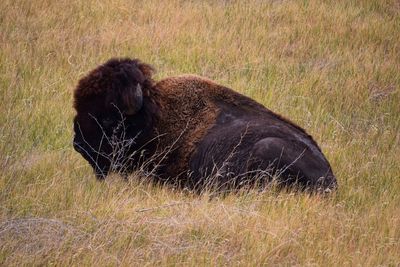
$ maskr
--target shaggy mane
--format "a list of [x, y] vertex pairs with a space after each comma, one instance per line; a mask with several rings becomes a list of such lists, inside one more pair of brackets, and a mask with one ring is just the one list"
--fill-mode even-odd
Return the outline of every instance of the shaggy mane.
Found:
[[78, 84], [74, 91], [74, 109], [79, 110], [85, 106], [89, 100], [95, 96], [104, 95], [110, 92], [113, 93], [117, 93], [121, 90], [134, 83], [138, 83], [141, 84], [144, 95], [149, 95], [154, 82], [152, 76], [155, 70], [151, 65], [142, 62], [138, 59], [120, 58], [114, 58], [107, 61], [107, 62], [93, 70], [87, 75], [79, 80]]

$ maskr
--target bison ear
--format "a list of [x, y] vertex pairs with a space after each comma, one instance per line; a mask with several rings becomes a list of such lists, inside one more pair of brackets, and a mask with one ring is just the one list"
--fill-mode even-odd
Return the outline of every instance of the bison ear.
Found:
[[133, 115], [137, 113], [142, 107], [143, 103], [143, 92], [140, 84], [137, 84], [137, 87], [133, 86], [126, 89], [122, 94], [122, 101], [124, 106], [123, 111], [124, 114], [129, 115]]

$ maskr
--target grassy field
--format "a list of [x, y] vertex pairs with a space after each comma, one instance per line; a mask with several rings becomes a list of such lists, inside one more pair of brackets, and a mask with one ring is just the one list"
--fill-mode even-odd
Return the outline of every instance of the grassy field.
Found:
[[[394, 266], [400, 265], [400, 5], [399, 0], [299, 1], [281, 0], [253, 1], [135, 1], [125, 0], [101, 1], [1, 0], [0, 9], [0, 265], [145, 265], [174, 266], [241, 265]], [[102, 182], [96, 181], [88, 164], [72, 149], [72, 92], [79, 78], [99, 64], [114, 56], [136, 57], [154, 65], [158, 69], [157, 79], [177, 74], [190, 73], [206, 76], [255, 99], [271, 109], [293, 120], [314, 136], [329, 160], [338, 179], [339, 191], [328, 198], [270, 190], [262, 193], [233, 194], [223, 198], [211, 198], [206, 194], [200, 196], [138, 182], [134, 174], [128, 182], [115, 175]]]

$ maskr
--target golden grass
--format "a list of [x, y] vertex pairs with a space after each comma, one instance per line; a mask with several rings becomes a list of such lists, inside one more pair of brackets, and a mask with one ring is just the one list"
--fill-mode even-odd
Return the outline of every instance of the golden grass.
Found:
[[[396, 0], [308, 1], [132, 1], [126, 0], [98, 1], [2, 0], [0, 6], [0, 265], [210, 265], [354, 265], [367, 266], [400, 265], [400, 2]], [[88, 165], [72, 148], [72, 91], [79, 78], [95, 66], [114, 56], [138, 57], [155, 65], [158, 70], [157, 78], [184, 73], [194, 73], [206, 76], [249, 96], [295, 121], [315, 137], [330, 161], [338, 178], [339, 188], [337, 193], [327, 198], [271, 191], [232, 195], [222, 198], [211, 198], [207, 194], [200, 196], [138, 182], [134, 173], [128, 183], [115, 176], [102, 183], [95, 180]]]

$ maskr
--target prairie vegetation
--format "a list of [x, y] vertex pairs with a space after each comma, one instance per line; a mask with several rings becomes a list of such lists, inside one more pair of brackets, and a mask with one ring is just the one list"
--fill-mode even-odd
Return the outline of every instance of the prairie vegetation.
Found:
[[[0, 265], [186, 265], [342, 265], [400, 265], [400, 2], [396, 0], [306, 1], [222, 1], [132, 1], [126, 0], [98, 1], [2, 0], [0, 8]], [[210, 198], [209, 193], [199, 196], [138, 180], [135, 173], [126, 181], [115, 175], [102, 182], [96, 181], [89, 166], [72, 147], [72, 92], [80, 77], [99, 64], [114, 56], [136, 57], [152, 64], [158, 69], [157, 78], [186, 73], [203, 75], [253, 98], [304, 127], [317, 141], [331, 163], [339, 183], [339, 190], [328, 198], [270, 190]]]

